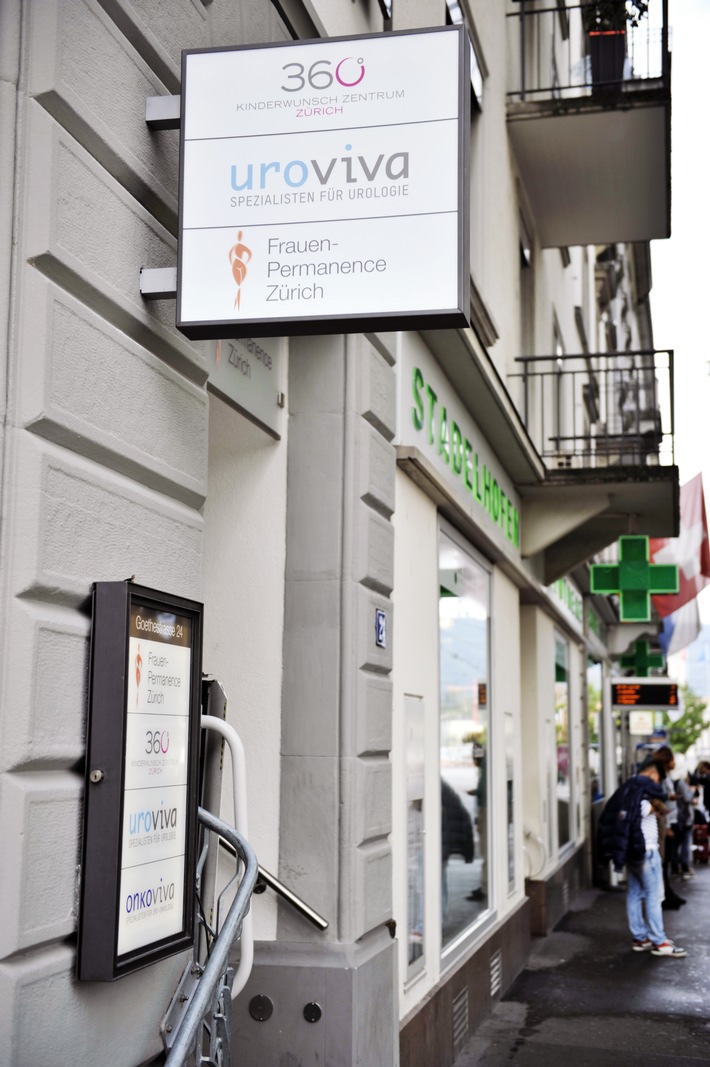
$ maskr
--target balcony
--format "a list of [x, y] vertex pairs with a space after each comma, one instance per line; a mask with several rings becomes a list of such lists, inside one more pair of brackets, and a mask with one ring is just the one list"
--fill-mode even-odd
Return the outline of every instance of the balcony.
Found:
[[544, 483], [520, 486], [524, 504], [522, 555], [533, 556], [544, 552], [545, 580], [549, 583], [617, 539], [621, 534], [638, 533], [661, 537], [678, 535], [678, 472], [674, 459], [673, 351], [647, 351], [527, 357], [517, 359], [521, 371], [510, 376], [510, 390], [530, 436], [546, 466]]
[[[596, 3], [559, 0], [531, 10], [532, 0], [510, 0], [516, 9], [508, 15], [512, 78], [507, 103], [508, 130], [543, 248], [642, 241], [670, 236], [670, 54], [668, 44], [667, 0], [650, 0], [648, 12], [635, 26], [624, 20], [625, 0], [619, 0], [620, 28], [607, 30], [608, 22], [593, 22]], [[614, 8], [617, 0], [605, 0], [604, 9]]]

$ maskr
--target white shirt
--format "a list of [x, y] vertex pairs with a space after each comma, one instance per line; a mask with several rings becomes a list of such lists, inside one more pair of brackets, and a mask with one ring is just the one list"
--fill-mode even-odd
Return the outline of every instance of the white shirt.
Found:
[[656, 816], [648, 799], [641, 800], [641, 827], [644, 838], [646, 851], [658, 849], [658, 824]]

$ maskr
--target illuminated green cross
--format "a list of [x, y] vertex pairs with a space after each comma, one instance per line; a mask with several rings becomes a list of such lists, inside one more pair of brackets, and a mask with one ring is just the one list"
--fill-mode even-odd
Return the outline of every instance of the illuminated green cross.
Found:
[[614, 565], [600, 564], [591, 564], [591, 592], [598, 594], [617, 594], [620, 599], [620, 622], [645, 622], [651, 619], [651, 594], [676, 594], [679, 589], [679, 579], [678, 566], [674, 564], [650, 564], [649, 559], [649, 538], [645, 536], [621, 536], [619, 540], [619, 563]]
[[622, 669], [631, 669], [635, 677], [648, 677], [651, 668], [663, 669], [665, 665], [665, 656], [659, 652], [650, 652], [650, 643], [646, 640], [637, 640], [634, 645], [634, 651], [620, 657], [620, 665]]

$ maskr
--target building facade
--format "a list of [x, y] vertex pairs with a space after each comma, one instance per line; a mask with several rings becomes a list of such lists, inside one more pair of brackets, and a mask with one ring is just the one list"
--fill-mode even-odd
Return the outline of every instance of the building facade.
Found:
[[[592, 805], [613, 785], [615, 732], [603, 694], [613, 657], [627, 648], [613, 599], [590, 595], [588, 561], [626, 532], [671, 537], [678, 531], [678, 477], [672, 454], [672, 354], [653, 351], [649, 240], [669, 235], [670, 93], [666, 3], [651, 4], [646, 52], [628, 29], [620, 73], [597, 72], [580, 4], [446, 3], [442, 0], [176, 0], [171, 6], [124, 0], [7, 0], [0, 9], [0, 229], [3, 356], [0, 821], [5, 860], [0, 871], [0, 1059], [14, 1067], [63, 1064], [129, 1067], [162, 1062], [160, 1024], [186, 962], [182, 953], [111, 983], [78, 982], [76, 972], [91, 584], [127, 579], [205, 604], [203, 671], [221, 681], [246, 752], [251, 841], [261, 864], [329, 922], [321, 932], [270, 891], [253, 898], [256, 964], [235, 1006], [234, 1059], [247, 1067], [278, 1063], [381, 1067], [448, 1064], [524, 965], [531, 935], [548, 933], [592, 874]], [[140, 270], [176, 267], [178, 222], [178, 133], [145, 124], [146, 99], [179, 94], [182, 50], [413, 30], [464, 22], [471, 49], [470, 328], [190, 342], [175, 328], [175, 301], [143, 298]], [[217, 381], [226, 368], [242, 378], [243, 400], [227, 404]], [[249, 1009], [255, 996], [268, 997], [274, 1011], [264, 1020]], [[225, 767], [222, 813], [231, 820], [231, 772]], [[312, 1002], [322, 1009], [315, 1023], [303, 1016]]]

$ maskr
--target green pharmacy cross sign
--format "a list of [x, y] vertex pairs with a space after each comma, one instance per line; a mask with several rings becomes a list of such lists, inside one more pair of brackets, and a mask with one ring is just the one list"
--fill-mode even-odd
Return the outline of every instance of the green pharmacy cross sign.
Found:
[[665, 656], [659, 652], [651, 652], [649, 640], [636, 640], [633, 652], [620, 657], [620, 668], [625, 669], [631, 669], [635, 677], [648, 677], [651, 668], [665, 669]]
[[679, 577], [678, 566], [673, 564], [650, 564], [649, 559], [649, 538], [645, 536], [621, 536], [619, 540], [619, 563], [611, 565], [594, 563], [591, 567], [591, 592], [597, 594], [617, 594], [620, 600], [620, 621], [629, 623], [651, 621], [651, 594], [676, 594], [679, 589]]

